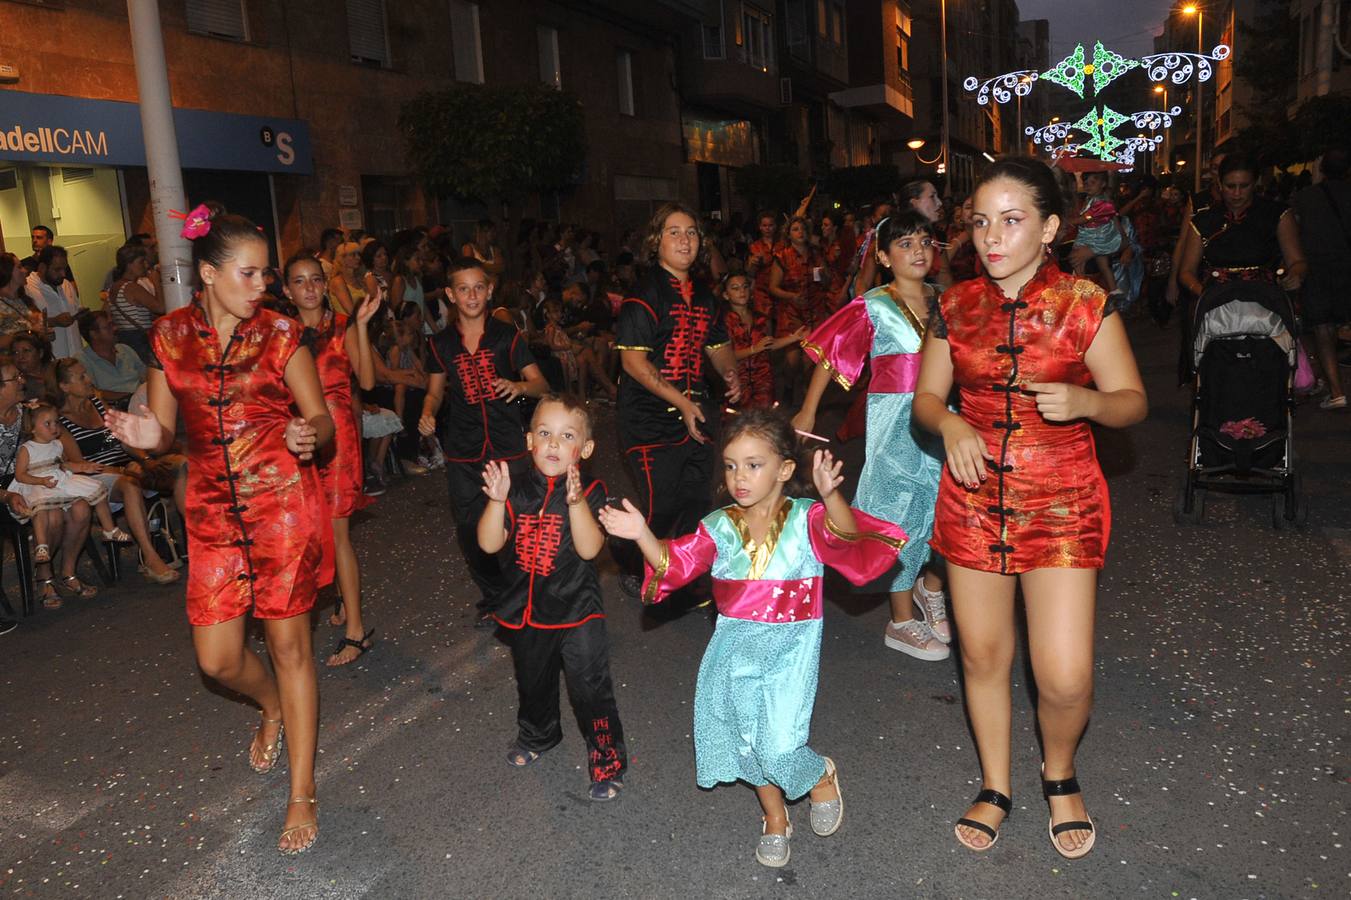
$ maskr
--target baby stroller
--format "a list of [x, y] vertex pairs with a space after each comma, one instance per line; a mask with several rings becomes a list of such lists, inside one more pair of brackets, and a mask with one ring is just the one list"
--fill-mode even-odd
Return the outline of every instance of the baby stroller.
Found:
[[1296, 319], [1287, 295], [1274, 284], [1252, 281], [1231, 281], [1208, 288], [1198, 301], [1192, 329], [1193, 361], [1196, 369], [1186, 481], [1174, 504], [1174, 518], [1179, 524], [1201, 522], [1208, 491], [1273, 494], [1272, 523], [1278, 529], [1304, 525], [1308, 511], [1294, 457], [1292, 428], [1293, 384], [1297, 360]]

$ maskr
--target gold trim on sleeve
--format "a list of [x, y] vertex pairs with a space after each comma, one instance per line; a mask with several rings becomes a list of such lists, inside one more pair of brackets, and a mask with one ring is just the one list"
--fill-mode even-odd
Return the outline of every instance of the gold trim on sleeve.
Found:
[[724, 341], [716, 344], [712, 344], [706, 345], [705, 352], [710, 352], [715, 351], [727, 346], [732, 342], [728, 341]]
[[826, 357], [825, 351], [817, 344], [809, 340], [803, 340], [800, 345], [806, 350], [817, 354], [819, 364], [825, 367], [834, 379], [838, 383], [846, 390], [851, 390], [853, 385], [852, 381], [837, 370]]
[[896, 538], [874, 531], [847, 532], [839, 528], [827, 514], [825, 520], [825, 525], [828, 532], [839, 539], [850, 542], [865, 539], [877, 540], [897, 550], [903, 548], [908, 541], [906, 539]]
[[650, 347], [635, 345], [622, 345], [616, 344], [614, 349], [620, 350], [652, 352], [652, 348]]
[[669, 569], [670, 558], [669, 551], [669, 542], [661, 541], [662, 550], [659, 564], [655, 567], [647, 586], [643, 591], [642, 602], [646, 605], [652, 605], [655, 601], [660, 582]]

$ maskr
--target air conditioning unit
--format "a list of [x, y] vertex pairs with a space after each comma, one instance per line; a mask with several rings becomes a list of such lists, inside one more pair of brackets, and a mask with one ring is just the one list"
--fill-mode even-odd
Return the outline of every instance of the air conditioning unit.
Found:
[[782, 77], [779, 80], [780, 101], [782, 105], [791, 105], [793, 101], [792, 94], [792, 78]]

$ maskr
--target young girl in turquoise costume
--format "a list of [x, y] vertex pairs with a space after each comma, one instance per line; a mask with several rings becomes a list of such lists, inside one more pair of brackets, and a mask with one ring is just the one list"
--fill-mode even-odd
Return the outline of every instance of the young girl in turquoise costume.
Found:
[[[818, 364], [793, 426], [807, 432], [813, 431], [819, 402], [831, 379], [851, 390], [867, 362], [873, 367], [867, 395], [866, 455], [854, 500], [858, 509], [904, 527], [910, 540], [900, 556], [900, 566], [888, 572], [884, 583], [891, 596], [891, 619], [885, 631], [885, 645], [922, 660], [940, 660], [949, 657], [950, 628], [942, 582], [932, 568], [929, 545], [943, 460], [941, 440], [911, 427], [911, 409], [930, 304], [936, 301], [936, 292], [925, 280], [936, 254], [929, 218], [918, 210], [910, 209], [880, 221], [875, 244], [878, 264], [890, 272], [891, 281], [853, 300], [820, 325], [804, 342], [805, 353]], [[913, 618], [917, 608], [924, 618]]]
[[827, 450], [815, 452], [811, 475], [823, 501], [785, 497], [785, 487], [794, 487], [796, 435], [784, 415], [770, 410], [751, 410], [733, 417], [725, 428], [722, 461], [726, 490], [736, 502], [705, 517], [695, 532], [664, 542], [655, 538], [638, 509], [626, 499], [622, 510], [607, 506], [599, 513], [605, 529], [613, 536], [636, 540], [647, 564], [643, 601], [655, 602], [710, 570], [718, 614], [716, 629], [699, 669], [694, 702], [697, 782], [703, 787], [741, 780], [754, 786], [765, 817], [755, 857], [766, 866], [786, 865], [792, 830], [785, 801], [811, 794], [811, 829], [820, 836], [832, 835], [842, 823], [843, 805], [834, 762], [807, 746], [818, 676], [822, 626], [823, 564], [828, 563], [857, 584], [879, 576], [890, 567], [907, 537], [900, 528], [851, 509], [838, 492], [841, 466]]

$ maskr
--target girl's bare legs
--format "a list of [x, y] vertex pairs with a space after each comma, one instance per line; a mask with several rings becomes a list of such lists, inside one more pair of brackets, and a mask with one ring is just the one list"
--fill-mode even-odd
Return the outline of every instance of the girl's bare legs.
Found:
[[365, 457], [368, 472], [378, 475], [383, 472], [386, 455], [392, 436], [387, 435], [382, 437], [368, 439], [368, 452]]
[[402, 384], [394, 385], [394, 395], [393, 410], [402, 422], [405, 406], [405, 402], [407, 385]]
[[95, 507], [95, 512], [101, 529], [105, 532], [112, 532], [116, 527], [108, 501], [106, 499], [99, 502]]
[[[965, 698], [981, 764], [983, 786], [1011, 797], [1010, 762], [1011, 703], [1010, 673], [1015, 651], [1014, 577], [970, 569], [948, 563], [948, 581], [956, 624], [961, 634], [960, 642]], [[989, 803], [974, 803], [962, 816], [982, 822], [997, 830], [1004, 817], [1003, 811]], [[987, 834], [961, 825], [959, 832], [973, 847], [985, 847], [991, 842]]]
[[578, 355], [579, 377], [585, 387], [587, 378], [599, 384], [610, 398], [614, 398], [617, 393], [617, 387], [608, 377], [603, 368], [599, 363], [595, 354], [590, 348], [585, 348]]
[[[280, 697], [281, 711], [287, 732], [287, 752], [290, 777], [290, 799], [315, 797], [314, 763], [317, 740], [318, 693], [309, 619], [307, 612], [287, 619], [264, 620], [267, 644], [276, 674], [276, 684]], [[288, 804], [284, 828], [291, 828], [309, 822], [317, 822], [317, 807], [312, 804]], [[301, 847], [309, 842], [318, 824], [313, 829], [305, 828], [286, 836], [278, 845], [282, 849]]]
[[1103, 278], [1106, 290], [1111, 293], [1117, 290], [1117, 285], [1112, 268], [1108, 257], [1101, 255], [1095, 255], [1094, 259], [1099, 272]]
[[[1090, 569], [1041, 569], [1021, 575], [1028, 626], [1030, 656], [1038, 693], [1038, 717], [1044, 748], [1044, 779], [1052, 780], [1068, 779], [1075, 774], [1075, 752], [1091, 713], [1093, 697], [1093, 639], [1098, 571]], [[1053, 819], [1058, 822], [1087, 820], [1082, 795], [1050, 797]], [[1055, 837], [1067, 852], [1081, 848], [1091, 832], [1077, 829]]]
[[[78, 559], [89, 533], [89, 525], [92, 514], [90, 505], [83, 499], [73, 504], [64, 514], [56, 510], [51, 511], [54, 515], [48, 520], [49, 530], [53, 540], [60, 540], [61, 548], [60, 575], [63, 580], [75, 575], [75, 570]], [[54, 523], [58, 523], [59, 533], [49, 526]]]
[[[342, 601], [346, 627], [345, 638], [360, 642], [365, 634], [361, 610], [361, 587], [359, 566], [350, 537], [350, 520], [346, 518], [333, 518], [332, 523], [335, 545], [336, 578]], [[329, 656], [326, 663], [329, 667], [344, 665], [357, 659], [361, 654], [355, 647], [344, 646], [342, 650]]]
[[193, 626], [192, 633], [197, 662], [203, 673], [228, 688], [253, 700], [260, 706], [263, 719], [273, 720], [273, 725], [265, 722], [260, 725], [250, 746], [250, 761], [255, 764], [266, 763], [265, 747], [275, 742], [282, 717], [282, 710], [276, 682], [255, 652], [247, 648], [245, 641], [246, 615], [210, 626]]
[[756, 786], [755, 791], [763, 811], [766, 823], [765, 834], [786, 835], [789, 820], [783, 791], [774, 784], [762, 786]]
[[[47, 513], [52, 512], [51, 510], [43, 510], [34, 514], [31, 519], [31, 523], [33, 528], [34, 539], [35, 545], [49, 545], [49, 523]], [[54, 511], [59, 515], [60, 511]]]

